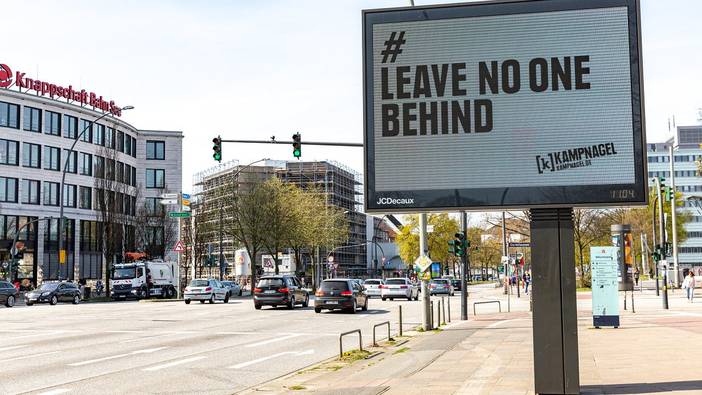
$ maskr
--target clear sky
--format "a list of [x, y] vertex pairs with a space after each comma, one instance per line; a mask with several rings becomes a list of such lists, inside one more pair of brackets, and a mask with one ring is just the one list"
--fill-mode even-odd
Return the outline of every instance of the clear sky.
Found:
[[[48, 81], [82, 87], [137, 108], [122, 117], [139, 129], [183, 130], [184, 134], [183, 181], [185, 192], [190, 188], [192, 174], [215, 164], [211, 158], [211, 139], [218, 134], [230, 139], [288, 139], [299, 130], [304, 140], [362, 142], [361, 9], [408, 5], [408, 0], [324, 1], [153, 1], [138, 0], [106, 1], [35, 1], [3, 0], [0, 61]], [[649, 141], [660, 141], [668, 137], [668, 119], [674, 115], [679, 126], [696, 123], [696, 109], [702, 106], [702, 22], [702, 0], [642, 0], [642, 25], [647, 134]], [[292, 160], [291, 146], [224, 144], [223, 160], [238, 159], [244, 164], [264, 157]], [[304, 160], [333, 159], [362, 171], [362, 148], [303, 147]], [[417, 0], [418, 5], [435, 3]]]

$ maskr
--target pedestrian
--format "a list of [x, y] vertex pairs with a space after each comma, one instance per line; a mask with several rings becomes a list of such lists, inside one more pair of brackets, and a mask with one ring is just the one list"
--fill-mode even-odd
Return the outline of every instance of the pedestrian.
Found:
[[529, 286], [531, 281], [531, 277], [529, 273], [527, 271], [524, 276], [524, 290], [525, 294], [528, 294]]
[[691, 303], [693, 302], [694, 294], [695, 283], [695, 279], [693, 271], [691, 270], [685, 278], [683, 284], [682, 283], [682, 288], [686, 290], [687, 299]]
[[638, 268], [636, 268], [634, 272], [634, 275], [635, 285], [638, 286], [638, 284], [640, 276]]

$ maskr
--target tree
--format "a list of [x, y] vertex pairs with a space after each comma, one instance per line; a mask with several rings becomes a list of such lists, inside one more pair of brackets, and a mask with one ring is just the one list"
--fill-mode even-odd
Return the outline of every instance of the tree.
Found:
[[[145, 253], [152, 258], [165, 258], [168, 246], [173, 245], [176, 241], [178, 235], [177, 220], [169, 218], [166, 209], [159, 202], [156, 206], [152, 206], [145, 200], [137, 209], [135, 222], [136, 244], [137, 249]], [[158, 191], [164, 193], [168, 191], [167, 186]]]
[[[458, 221], [452, 218], [446, 213], [439, 214], [429, 214], [427, 220], [428, 225], [433, 225], [433, 231], [428, 234], [427, 241], [428, 254], [433, 261], [437, 262], [441, 262], [446, 266], [450, 261], [450, 256], [448, 250], [448, 242], [454, 239], [455, 234], [460, 231]], [[405, 216], [405, 225], [401, 228], [396, 240], [399, 247], [401, 259], [411, 265], [416, 260], [419, 255], [419, 217], [416, 215]]]
[[605, 210], [593, 209], [575, 209], [573, 218], [574, 226], [574, 234], [575, 254], [576, 262], [579, 266], [580, 280], [580, 287], [591, 287], [591, 278], [589, 268], [589, 247], [593, 246], [596, 241], [606, 242], [610, 234], [610, 224], [608, 221]]

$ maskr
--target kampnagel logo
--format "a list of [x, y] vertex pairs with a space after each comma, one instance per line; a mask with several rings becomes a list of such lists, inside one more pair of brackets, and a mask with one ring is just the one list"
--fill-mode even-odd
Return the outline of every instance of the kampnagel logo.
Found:
[[10, 68], [5, 64], [0, 64], [0, 88], [6, 88], [12, 85], [13, 81], [12, 76], [12, 72]]

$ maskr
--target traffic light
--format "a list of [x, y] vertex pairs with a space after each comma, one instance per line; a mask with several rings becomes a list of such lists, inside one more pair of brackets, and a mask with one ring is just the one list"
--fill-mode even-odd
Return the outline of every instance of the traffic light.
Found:
[[298, 133], [296, 133], [292, 136], [293, 142], [293, 155], [294, 157], [299, 159], [301, 156], [301, 135], [298, 131]]
[[672, 200], [673, 194], [674, 193], [672, 189], [672, 187], [664, 187], [664, 195], [666, 202], [670, 202]]
[[461, 257], [465, 255], [466, 254], [466, 250], [469, 245], [469, 244], [465, 238], [465, 234], [461, 232], [457, 232], [454, 237], [454, 245], [455, 255]]
[[213, 144], [213, 159], [219, 162], [221, 162], [222, 156], [222, 140], [220, 136], [218, 136], [212, 140]]

